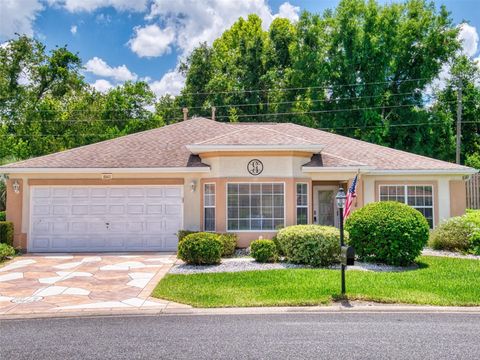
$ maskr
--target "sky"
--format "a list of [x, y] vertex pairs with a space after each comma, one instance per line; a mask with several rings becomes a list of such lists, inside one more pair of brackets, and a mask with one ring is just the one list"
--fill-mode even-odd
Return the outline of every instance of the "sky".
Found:
[[[239, 18], [255, 12], [262, 18], [265, 29], [275, 17], [283, 17], [295, 22], [302, 10], [319, 13], [329, 8], [335, 8], [340, 0], [136, 0], [0, 0], [0, 43], [7, 41], [19, 33], [35, 37], [44, 43], [48, 49], [65, 45], [73, 52], [78, 52], [84, 64], [83, 73], [87, 81], [100, 91], [105, 91], [114, 86], [130, 80], [145, 80], [159, 97], [167, 93], [177, 95], [185, 81], [176, 70], [180, 62], [202, 41], [210, 44]], [[461, 36], [465, 53], [474, 58], [480, 58], [479, 34], [480, 30], [480, 0], [435, 0], [437, 6], [444, 4], [450, 12], [455, 24], [462, 24]], [[376, 0], [380, 3], [391, 3], [393, 0]]]

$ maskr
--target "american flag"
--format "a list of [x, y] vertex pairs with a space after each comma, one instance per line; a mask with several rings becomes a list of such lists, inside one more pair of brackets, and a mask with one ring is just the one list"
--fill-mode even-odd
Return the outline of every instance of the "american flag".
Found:
[[349, 216], [353, 202], [356, 197], [356, 189], [358, 177], [358, 175], [356, 175], [351, 185], [348, 190], [346, 201], [344, 209], [344, 219], [345, 219]]

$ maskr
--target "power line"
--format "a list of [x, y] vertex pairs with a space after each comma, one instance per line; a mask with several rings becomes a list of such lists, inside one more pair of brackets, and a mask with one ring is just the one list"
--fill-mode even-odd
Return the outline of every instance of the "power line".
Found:
[[[376, 125], [356, 126], [334, 127], [326, 127], [312, 128], [314, 129], [326, 131], [329, 130], [358, 129], [371, 128], [379, 128], [402, 127], [410, 127], [430, 125], [431, 126], [436, 126], [445, 125], [442, 123], [438, 123], [425, 122], [421, 123], [394, 124], [386, 125]], [[52, 135], [44, 134], [27, 134], [23, 135], [7, 134], [3, 134], [5, 135], [0, 135], [0, 137], [20, 138], [27, 137], [66, 137], [65, 134], [58, 135], [50, 134]], [[104, 133], [103, 134], [97, 133], [73, 133], [68, 136], [110, 136], [110, 134]], [[462, 124], [479, 124], [480, 126], [480, 121], [462, 121]], [[118, 134], [118, 136], [122, 136], [136, 134], [132, 133], [130, 134]], [[115, 136], [110, 138], [112, 139], [116, 138]]]
[[303, 90], [314, 89], [328, 89], [340, 87], [350, 87], [357, 86], [374, 85], [389, 84], [420, 81], [427, 80], [432, 80], [429, 78], [419, 78], [415, 79], [395, 80], [365, 83], [337, 84], [325, 86], [326, 85], [320, 86], [294, 87], [288, 88], [260, 89], [253, 89], [255, 90], [248, 89], [238, 90], [222, 91], [200, 92], [188, 92], [180, 94], [182, 95], [212, 95], [221, 94], [244, 93], [252, 93], [261, 92], [266, 93], [278, 91], [282, 92], [285, 91]]

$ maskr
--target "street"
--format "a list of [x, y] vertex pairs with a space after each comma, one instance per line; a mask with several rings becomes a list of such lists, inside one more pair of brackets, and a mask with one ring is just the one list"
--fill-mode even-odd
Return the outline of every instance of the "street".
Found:
[[4, 320], [0, 321], [0, 359], [215, 359], [430, 359], [478, 359], [480, 355], [480, 343], [477, 338], [480, 331], [480, 314], [426, 313], [296, 313], [268, 315], [181, 315], [98, 317]]

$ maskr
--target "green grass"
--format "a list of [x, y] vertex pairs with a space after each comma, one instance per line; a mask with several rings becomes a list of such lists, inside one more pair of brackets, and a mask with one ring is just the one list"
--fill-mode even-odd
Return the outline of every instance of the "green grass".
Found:
[[[259, 306], [294, 306], [327, 304], [339, 298], [340, 270], [312, 269], [287, 269], [283, 270], [255, 271], [234, 273], [219, 273], [183, 275], [168, 274], [159, 283], [153, 292], [152, 296], [200, 307], [236, 307]], [[434, 257], [419, 257], [419, 269], [397, 273], [387, 273], [355, 271], [348, 271], [346, 275], [347, 281], [347, 297], [351, 300], [365, 300], [388, 303], [425, 304], [447, 306], [471, 306], [480, 305], [480, 261], [474, 260]]]

